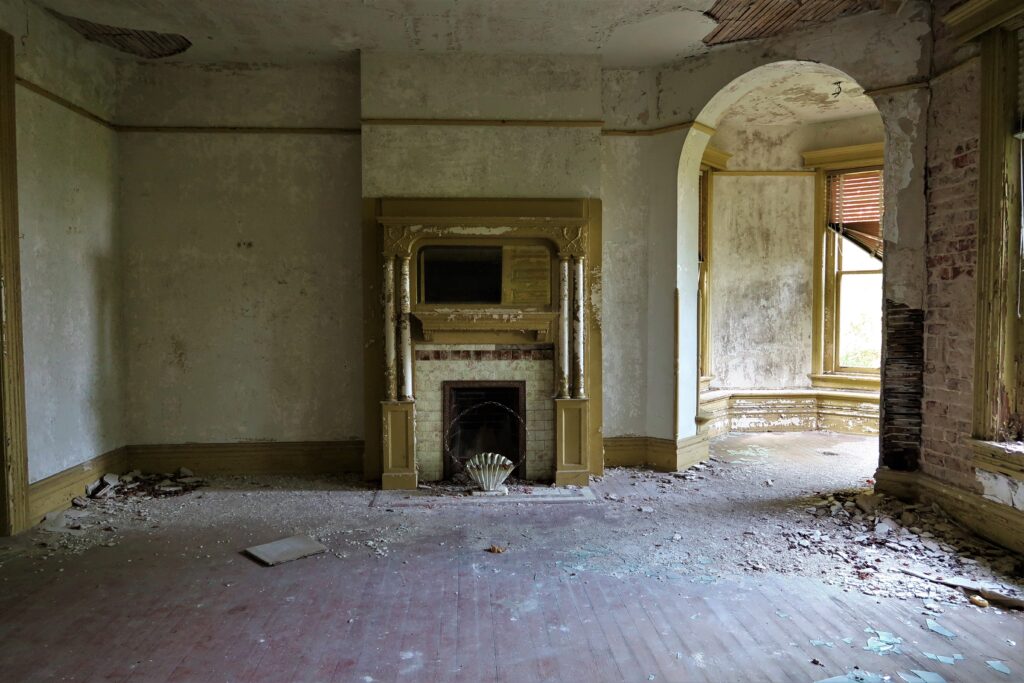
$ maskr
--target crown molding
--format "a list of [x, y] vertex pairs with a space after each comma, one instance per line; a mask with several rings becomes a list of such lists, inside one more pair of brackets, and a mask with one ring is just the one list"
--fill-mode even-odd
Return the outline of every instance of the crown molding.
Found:
[[1024, 4], [1017, 0], [968, 0], [970, 1], [947, 13], [942, 20], [952, 31], [954, 39], [959, 43], [968, 42], [995, 28], [1001, 27], [1018, 28], [1024, 19]]

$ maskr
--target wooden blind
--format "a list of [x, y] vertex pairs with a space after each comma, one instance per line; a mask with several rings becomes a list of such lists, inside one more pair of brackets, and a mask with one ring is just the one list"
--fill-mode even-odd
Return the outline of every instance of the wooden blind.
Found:
[[829, 174], [827, 178], [827, 221], [828, 227], [857, 244], [877, 259], [881, 260], [884, 246], [882, 235], [883, 198], [882, 191], [882, 170], [870, 170], [854, 172], [838, 172]]

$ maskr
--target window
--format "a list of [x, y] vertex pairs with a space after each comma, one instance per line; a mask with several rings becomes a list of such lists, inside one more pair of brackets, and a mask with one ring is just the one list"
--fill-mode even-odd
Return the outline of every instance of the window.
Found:
[[860, 169], [828, 172], [825, 177], [826, 224], [824, 234], [825, 273], [824, 294], [824, 371], [828, 373], [851, 374], [877, 374], [880, 368], [882, 337], [882, 260], [884, 245], [882, 237], [882, 173], [880, 169]]

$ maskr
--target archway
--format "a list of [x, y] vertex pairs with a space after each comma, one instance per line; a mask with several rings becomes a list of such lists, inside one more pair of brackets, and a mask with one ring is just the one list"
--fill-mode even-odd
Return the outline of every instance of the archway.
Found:
[[[880, 166], [885, 136], [883, 114], [852, 77], [838, 69], [815, 62], [787, 60], [759, 66], [731, 80], [705, 104], [683, 138], [677, 172], [676, 288], [678, 293], [676, 420], [683, 438], [690, 423], [693, 431], [722, 429], [720, 419], [728, 432], [739, 423], [744, 432], [827, 428], [840, 431], [878, 431], [878, 412], [841, 410], [816, 408], [815, 387], [875, 392], [877, 406], [882, 349], [882, 262], [881, 215], [876, 217], [874, 265], [878, 275], [856, 274], [875, 288], [868, 319], [872, 350], [862, 368], [839, 364], [838, 339], [851, 349], [855, 340], [833, 302], [850, 299], [838, 294], [844, 273], [838, 259], [827, 262], [825, 252], [845, 248], [851, 265], [861, 246], [839, 234], [822, 239], [824, 187], [841, 169], [860, 170], [874, 181], [873, 191], [881, 195], [880, 172], [869, 173], [868, 167]], [[757, 205], [762, 220], [789, 222], [784, 226], [761, 226], [762, 232], [743, 236], [751, 242], [750, 254], [733, 253], [733, 262], [722, 264], [735, 275], [719, 284], [735, 285], [732, 292], [710, 290], [711, 301], [725, 300], [736, 320], [731, 335], [708, 332], [707, 297], [709, 239], [705, 231], [710, 218], [700, 213], [708, 192], [707, 171], [709, 144], [721, 140], [728, 126], [733, 131], [730, 149], [737, 163], [718, 175], [732, 187], [734, 201]], [[726, 404], [724, 417], [700, 407], [701, 355], [707, 362], [708, 352], [701, 342], [711, 342], [720, 389], [762, 391], [761, 405], [768, 407], [755, 417], [736, 416]], [[788, 213], [771, 214], [772, 203], [780, 195], [797, 198], [798, 207], [785, 207]], [[814, 168], [801, 154], [840, 149]], [[763, 268], [761, 260], [789, 260], [791, 268]], [[750, 292], [759, 292], [760, 305], [738, 306]], [[827, 399], [841, 403], [851, 397], [839, 391]], [[757, 251], [757, 241], [777, 247]], [[805, 389], [798, 402], [789, 393]], [[721, 348], [723, 339], [732, 341], [732, 348]], [[748, 186], [742, 196], [735, 191], [741, 185]], [[701, 311], [705, 311], [704, 334], [700, 322]], [[719, 323], [726, 317], [715, 307]], [[741, 257], [751, 259], [744, 270]], [[825, 274], [824, 263], [835, 272]], [[845, 281], [856, 282], [853, 272]]]

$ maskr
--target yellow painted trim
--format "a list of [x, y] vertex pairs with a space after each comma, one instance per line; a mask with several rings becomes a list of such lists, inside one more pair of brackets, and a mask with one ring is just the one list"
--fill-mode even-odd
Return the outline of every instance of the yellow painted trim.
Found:
[[310, 135], [358, 135], [362, 131], [358, 128], [321, 127], [228, 126], [146, 126], [114, 123], [78, 105], [27, 79], [16, 77], [16, 84], [49, 100], [76, 114], [116, 132], [131, 133], [179, 133], [202, 134], [218, 133], [239, 134], [287, 134]]
[[697, 121], [687, 121], [650, 129], [602, 129], [602, 135], [611, 136], [651, 136], [683, 130], [693, 129], [704, 133], [711, 137], [716, 133], [715, 129]]
[[128, 469], [138, 469], [144, 472], [171, 472], [186, 466], [198, 475], [232, 475], [255, 474], [292, 475], [336, 474], [359, 471], [364, 444], [361, 440], [316, 442], [253, 442], [134, 445], [126, 447]]
[[809, 169], [834, 170], [867, 166], [881, 166], [884, 162], [884, 142], [815, 150], [802, 153], [805, 167]]
[[483, 127], [554, 127], [558, 128], [591, 127], [601, 128], [605, 123], [600, 120], [553, 120], [531, 119], [477, 119], [387, 118], [362, 119], [362, 125], [401, 126], [440, 126]]
[[952, 30], [953, 37], [959, 43], [968, 42], [995, 28], [1003, 27], [1018, 28], [1017, 22], [1024, 16], [1024, 5], [1018, 0], [970, 0], [947, 13], [942, 19]]
[[955, 520], [982, 536], [1019, 553], [1024, 553], [1024, 512], [987, 499], [976, 493], [957, 488], [920, 472], [905, 472], [881, 468], [875, 474], [877, 492], [916, 502], [936, 503]]
[[864, 94], [870, 97], [876, 97], [888, 95], [910, 90], [925, 89], [930, 87], [929, 81], [914, 81], [905, 83], [882, 87], [865, 91]]
[[113, 130], [115, 126], [113, 123], [80, 106], [73, 103], [33, 82], [21, 77], [16, 77], [16, 84], [53, 102], [72, 112], [77, 114], [93, 122]]
[[726, 170], [729, 160], [733, 155], [708, 145], [705, 149], [702, 159], [702, 165], [709, 167], [714, 170], [718, 171], [722, 171]]
[[704, 432], [678, 441], [653, 437], [635, 436], [605, 437], [604, 442], [604, 455], [605, 465], [609, 467], [649, 467], [655, 470], [665, 472], [682, 471], [697, 463], [708, 459], [709, 455], [708, 435]]
[[73, 497], [85, 495], [85, 487], [107, 473], [122, 473], [130, 469], [128, 462], [128, 450], [124, 447], [113, 450], [33, 483], [28, 488], [29, 525], [37, 524], [49, 511], [67, 509]]
[[289, 135], [359, 135], [362, 131], [358, 128], [320, 127], [228, 126], [142, 126], [136, 125], [114, 124], [113, 129], [121, 133], [148, 133], [171, 134], [179, 133], [190, 134], [266, 134]]
[[1015, 447], [1005, 443], [976, 440], [971, 440], [972, 458], [973, 463], [976, 468], [999, 473], [1024, 482], [1024, 452], [1019, 445]]
[[812, 387], [864, 391], [879, 391], [881, 382], [879, 373], [858, 375], [852, 374], [811, 373], [809, 376], [812, 383]]
[[810, 227], [813, 241], [812, 302], [812, 373], [819, 375], [824, 373], [826, 353], [825, 344], [826, 329], [825, 319], [826, 313], [825, 298], [827, 274], [826, 251], [829, 241], [826, 235], [826, 173], [819, 170], [816, 174], [814, 193], [814, 224]]
[[17, 151], [17, 130], [15, 98], [15, 69], [16, 57], [13, 37], [0, 30], [0, 312], [0, 443], [0, 535], [11, 535], [28, 527], [28, 464], [25, 391], [20, 263], [20, 238], [18, 206]]
[[1018, 78], [1017, 40], [1015, 35], [1003, 30], [990, 30], [981, 37], [981, 122], [978, 156], [979, 162], [977, 236], [975, 350], [973, 388], [973, 435], [981, 439], [996, 439], [1008, 415], [1018, 410], [1020, 399], [1016, 366], [1018, 326], [1015, 291], [1019, 272], [1020, 233], [1018, 224], [1020, 213], [1014, 133], [1015, 129]]
[[793, 177], [810, 177], [814, 175], [814, 171], [802, 170], [729, 170], [725, 171], [716, 171], [714, 175], [721, 176], [770, 176]]

